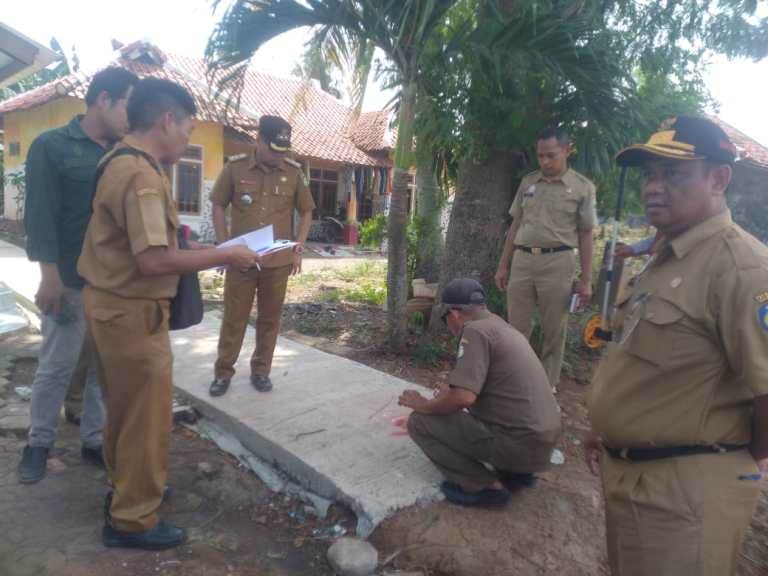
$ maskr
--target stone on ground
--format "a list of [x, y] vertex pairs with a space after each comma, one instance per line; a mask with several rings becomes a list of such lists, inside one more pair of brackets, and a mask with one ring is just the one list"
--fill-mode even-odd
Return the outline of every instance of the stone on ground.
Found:
[[378, 564], [378, 553], [372, 545], [364, 541], [353, 538], [341, 538], [330, 547], [327, 554], [328, 560], [335, 572], [340, 576], [367, 576], [372, 575]]

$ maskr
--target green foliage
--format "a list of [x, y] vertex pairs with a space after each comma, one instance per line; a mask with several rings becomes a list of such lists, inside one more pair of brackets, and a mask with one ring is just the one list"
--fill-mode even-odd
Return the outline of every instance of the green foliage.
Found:
[[[599, 210], [606, 215], [614, 204], [617, 175], [613, 165], [613, 154], [628, 143], [645, 139], [663, 119], [676, 114], [700, 112], [710, 102], [701, 75], [706, 63], [706, 49], [733, 55], [746, 55], [759, 59], [768, 53], [768, 19], [756, 17], [757, 2], [746, 0], [698, 0], [633, 2], [629, 0], [570, 2], [532, 0], [512, 3], [489, 0], [469, 0], [455, 4], [428, 43], [420, 72], [416, 131], [421, 148], [438, 157], [444, 177], [455, 180], [461, 159], [482, 159], [491, 150], [509, 151], [523, 158], [520, 174], [536, 168], [535, 134], [546, 125], [559, 124], [569, 129], [576, 148], [571, 163], [597, 181]], [[629, 194], [628, 213], [639, 209], [638, 197]], [[630, 193], [637, 186], [631, 177], [627, 182]]]
[[26, 191], [25, 164], [22, 164], [15, 172], [5, 174], [3, 179], [4, 185], [12, 185], [16, 190], [16, 194], [13, 199], [16, 206], [17, 214], [19, 220], [23, 220], [23, 213], [25, 205]]
[[416, 344], [412, 349], [411, 355], [417, 365], [423, 368], [434, 368], [439, 367], [446, 351], [442, 344], [428, 333], [424, 333], [419, 339]]
[[406, 269], [407, 285], [410, 286], [414, 276], [417, 264], [418, 252], [420, 247], [419, 234], [419, 226], [417, 218], [412, 217], [409, 220], [406, 231], [406, 237], [407, 241], [406, 250]]
[[330, 303], [338, 303], [342, 301], [342, 291], [337, 288], [330, 288], [322, 292], [323, 298], [324, 301]]
[[333, 64], [323, 55], [323, 46], [315, 40], [308, 43], [302, 56], [300, 62], [296, 63], [293, 72], [294, 75], [304, 78], [317, 80], [323, 90], [331, 94], [337, 98], [341, 98], [342, 94], [338, 81], [333, 78], [331, 70]]
[[382, 286], [378, 286], [371, 284], [365, 284], [355, 288], [344, 290], [342, 297], [343, 300], [353, 302], [359, 302], [379, 306], [383, 304], [386, 299], [386, 287]]
[[386, 218], [383, 214], [379, 214], [374, 217], [365, 221], [360, 224], [358, 240], [361, 245], [370, 248], [380, 249], [386, 234], [386, 227], [387, 225]]
[[426, 319], [424, 314], [420, 311], [416, 311], [411, 314], [409, 319], [408, 326], [409, 332], [417, 334], [422, 334], [426, 326]]
[[362, 279], [373, 279], [378, 280], [386, 275], [386, 266], [383, 262], [367, 261], [362, 261], [353, 266], [339, 269], [336, 273], [339, 278], [345, 281], [352, 282], [360, 281]]

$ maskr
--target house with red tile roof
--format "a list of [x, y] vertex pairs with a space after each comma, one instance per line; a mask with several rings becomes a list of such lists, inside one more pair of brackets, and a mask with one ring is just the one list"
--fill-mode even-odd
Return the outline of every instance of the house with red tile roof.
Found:
[[768, 148], [720, 119], [710, 115], [710, 119], [720, 125], [735, 145], [739, 154], [739, 159], [734, 168], [732, 180], [726, 195], [727, 201], [734, 220], [740, 225], [763, 242], [768, 244]]
[[[182, 220], [203, 234], [210, 233], [210, 204], [207, 200], [208, 193], [227, 159], [233, 156], [250, 152], [258, 130], [258, 118], [264, 114], [280, 115], [292, 123], [292, 155], [304, 167], [317, 207], [313, 218], [319, 222], [331, 216], [341, 221], [359, 222], [383, 210], [391, 187], [391, 160], [392, 136], [389, 129], [391, 113], [387, 110], [358, 114], [349, 106], [322, 90], [315, 81], [292, 77], [284, 78], [249, 70], [237, 105], [228, 105], [228, 93], [220, 93], [209, 77], [203, 60], [164, 52], [145, 41], [120, 47], [114, 65], [129, 69], [140, 77], [155, 76], [182, 84], [193, 96], [199, 109], [188, 153], [175, 165], [167, 167]], [[65, 124], [75, 115], [84, 112], [89, 76], [71, 75], [0, 102], [0, 118], [4, 132], [5, 170], [10, 173], [22, 169], [30, 143], [42, 132]], [[5, 218], [16, 218], [18, 214], [13, 186], [5, 186]]]

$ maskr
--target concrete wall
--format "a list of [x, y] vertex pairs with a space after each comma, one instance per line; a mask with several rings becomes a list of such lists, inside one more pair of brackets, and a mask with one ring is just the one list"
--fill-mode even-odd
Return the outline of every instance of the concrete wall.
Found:
[[735, 221], [744, 228], [763, 242], [768, 244], [768, 167], [760, 166], [746, 162], [736, 164], [732, 181], [727, 194], [727, 200]]

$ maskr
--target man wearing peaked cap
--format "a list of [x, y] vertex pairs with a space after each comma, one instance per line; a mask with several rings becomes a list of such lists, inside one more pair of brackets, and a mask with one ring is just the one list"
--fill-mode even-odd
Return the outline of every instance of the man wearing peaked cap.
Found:
[[593, 433], [585, 441], [585, 455], [591, 470], [601, 474], [606, 504], [607, 538], [610, 565], [613, 576], [670, 575], [722, 576], [734, 573], [742, 537], [751, 520], [760, 489], [760, 472], [757, 463], [768, 455], [768, 249], [733, 222], [725, 201], [737, 150], [721, 128], [707, 119], [682, 116], [672, 120], [644, 144], [633, 145], [617, 153], [619, 165], [639, 168], [642, 178], [642, 197], [648, 221], [665, 237], [651, 263], [639, 277], [627, 302], [618, 340], [612, 343], [594, 378], [588, 402]]
[[455, 367], [448, 377], [447, 385], [430, 401], [411, 389], [400, 395], [399, 404], [414, 410], [408, 419], [408, 430], [413, 440], [440, 470], [446, 479], [440, 487], [448, 500], [461, 506], [501, 507], [509, 500], [509, 490], [535, 483], [534, 473], [546, 468], [560, 431], [560, 415], [544, 369], [524, 336], [502, 319], [486, 310], [484, 290], [478, 282], [469, 278], [458, 278], [448, 283], [442, 292], [443, 318], [452, 333], [460, 339]]
[[[229, 268], [226, 273], [223, 316], [213, 380], [208, 391], [213, 397], [225, 394], [235, 373], [234, 366], [240, 353], [253, 304], [257, 300], [256, 346], [250, 362], [250, 380], [256, 391], [267, 392], [273, 388], [269, 376], [280, 325], [280, 319], [289, 276], [300, 272], [303, 249], [309, 230], [315, 205], [300, 164], [286, 156], [291, 147], [291, 125], [278, 116], [262, 116], [259, 121], [259, 134], [253, 154], [235, 159], [226, 164], [211, 193], [214, 224], [218, 243], [269, 225], [273, 226], [275, 239], [289, 239], [297, 242], [293, 249], [280, 251], [264, 257], [259, 268], [243, 271]], [[294, 230], [294, 211], [300, 214], [298, 230]], [[231, 225], [227, 224], [226, 209], [231, 208]]]

